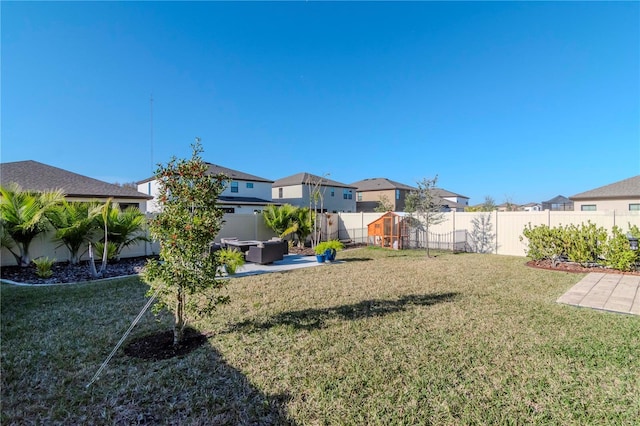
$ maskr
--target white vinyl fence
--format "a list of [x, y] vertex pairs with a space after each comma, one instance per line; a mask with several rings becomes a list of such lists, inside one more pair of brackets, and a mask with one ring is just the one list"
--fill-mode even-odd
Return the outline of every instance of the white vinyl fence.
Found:
[[[640, 212], [621, 212], [617, 211], [583, 212], [544, 211], [540, 212], [443, 212], [444, 221], [439, 224], [430, 226], [430, 247], [454, 250], [477, 251], [506, 255], [525, 256], [526, 241], [519, 241], [523, 230], [529, 222], [532, 226], [544, 224], [552, 227], [591, 222], [608, 230], [617, 225], [626, 232], [630, 223], [640, 227]], [[318, 215], [322, 228], [322, 240], [335, 239], [357, 243], [368, 243], [367, 225], [379, 218], [383, 213], [339, 213]], [[276, 235], [264, 223], [262, 214], [226, 214], [223, 227], [216, 240], [227, 237], [237, 237], [244, 240], [266, 240]], [[30, 247], [31, 258], [44, 257], [54, 258], [60, 261], [69, 261], [69, 252], [65, 247], [51, 241], [53, 233], [49, 233], [34, 240]], [[157, 243], [147, 243], [130, 247], [123, 251], [122, 257], [133, 257], [157, 254], [159, 250]], [[3, 247], [0, 260], [2, 266], [15, 265], [15, 258]], [[425, 247], [425, 235], [419, 235], [411, 241], [411, 246]], [[82, 259], [88, 259], [86, 253]]]
[[[614, 225], [626, 232], [630, 225], [640, 226], [640, 212], [599, 211], [593, 212], [558, 211], [528, 212], [495, 212], [445, 212], [441, 223], [429, 227], [431, 248], [443, 248], [451, 250], [462, 250], [463, 244], [467, 244], [466, 250], [506, 255], [525, 256], [526, 248], [526, 240], [520, 241], [523, 229], [529, 224], [533, 226], [544, 224], [551, 227], [585, 224], [589, 221], [610, 231]], [[339, 239], [367, 243], [367, 225], [380, 217], [383, 213], [339, 213], [340, 221]], [[416, 239], [412, 235], [411, 246], [426, 247], [423, 234]]]

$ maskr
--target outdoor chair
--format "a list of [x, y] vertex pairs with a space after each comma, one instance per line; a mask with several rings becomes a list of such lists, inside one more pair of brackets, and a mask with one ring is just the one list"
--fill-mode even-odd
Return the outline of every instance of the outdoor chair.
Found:
[[264, 265], [272, 263], [278, 260], [282, 260], [284, 256], [282, 246], [282, 242], [278, 241], [265, 241], [256, 246], [251, 246], [247, 252], [245, 258], [246, 261]]

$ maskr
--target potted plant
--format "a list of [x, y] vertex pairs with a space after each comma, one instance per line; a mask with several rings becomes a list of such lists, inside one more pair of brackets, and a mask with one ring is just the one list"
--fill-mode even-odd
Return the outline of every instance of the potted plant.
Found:
[[242, 252], [233, 249], [225, 248], [216, 251], [215, 254], [220, 264], [224, 265], [227, 274], [231, 275], [235, 274], [238, 268], [245, 264], [245, 260]]
[[335, 259], [336, 253], [344, 248], [343, 244], [338, 240], [331, 240], [323, 242], [316, 245], [315, 250], [316, 255], [324, 255], [324, 258], [329, 261], [334, 261]]

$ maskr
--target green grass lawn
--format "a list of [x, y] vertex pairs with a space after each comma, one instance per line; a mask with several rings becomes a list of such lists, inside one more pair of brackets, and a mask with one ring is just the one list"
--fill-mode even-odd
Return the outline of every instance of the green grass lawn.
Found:
[[[438, 253], [436, 258], [426, 259], [423, 252], [360, 249], [338, 253], [342, 263], [281, 273], [233, 279], [227, 288], [232, 302], [221, 307], [212, 318], [193, 325], [210, 336], [208, 344], [184, 357], [154, 362], [130, 358], [121, 349], [90, 389], [84, 388], [145, 303], [146, 286], [136, 278], [56, 287], [1, 287], [2, 321], [2, 424], [298, 424], [380, 425], [539, 424], [636, 424], [640, 418], [640, 318], [555, 304], [556, 299], [583, 276], [526, 268], [523, 258], [490, 255]], [[171, 316], [146, 314], [128, 340], [171, 327]]]

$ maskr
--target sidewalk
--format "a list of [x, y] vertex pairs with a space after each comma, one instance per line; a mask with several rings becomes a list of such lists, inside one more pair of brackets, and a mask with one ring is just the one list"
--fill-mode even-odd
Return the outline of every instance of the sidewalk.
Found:
[[636, 275], [631, 275], [596, 273], [590, 273], [558, 299], [558, 303], [635, 315], [640, 315], [640, 276]]

